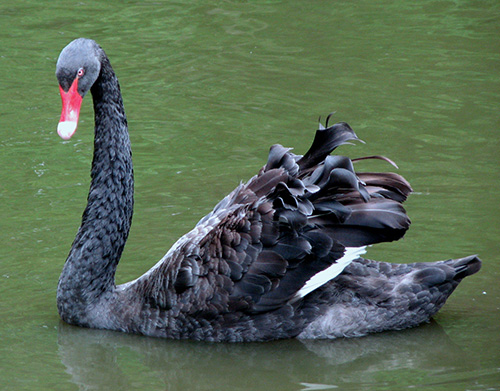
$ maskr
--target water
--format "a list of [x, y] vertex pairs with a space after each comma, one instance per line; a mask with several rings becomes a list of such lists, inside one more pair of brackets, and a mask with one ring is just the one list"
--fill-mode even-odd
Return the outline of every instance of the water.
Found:
[[[218, 2], [42, 2], [19, 1], [0, 4], [0, 160], [0, 389], [100, 390], [117, 389], [318, 390], [322, 389], [395, 390], [410, 388], [437, 390], [498, 390], [500, 382], [500, 302], [498, 246], [500, 218], [497, 196], [500, 190], [499, 150], [500, 58], [499, 24], [500, 10], [497, 1], [339, 2], [298, 1]], [[151, 267], [178, 237], [187, 231], [241, 180], [251, 177], [265, 161], [269, 145], [279, 142], [304, 153], [311, 140], [318, 116], [336, 110], [336, 119], [348, 121], [367, 144], [342, 147], [342, 153], [355, 156], [383, 153], [396, 161], [415, 189], [406, 206], [414, 224], [403, 241], [373, 247], [367, 254], [375, 259], [397, 261], [426, 261], [479, 253], [485, 262], [481, 272], [463, 282], [432, 323], [416, 329], [347, 340], [230, 345], [169, 341], [70, 327], [59, 321], [54, 302], [58, 277], [80, 219], [88, 188], [92, 141], [91, 99], [84, 100], [79, 131], [70, 142], [61, 141], [55, 133], [61, 104], [54, 74], [55, 62], [62, 47], [80, 35], [97, 40], [107, 52], [120, 79], [131, 130], [136, 177], [136, 205], [132, 232], [116, 277], [119, 282], [131, 280]], [[362, 163], [376, 170], [389, 169], [381, 162]]]

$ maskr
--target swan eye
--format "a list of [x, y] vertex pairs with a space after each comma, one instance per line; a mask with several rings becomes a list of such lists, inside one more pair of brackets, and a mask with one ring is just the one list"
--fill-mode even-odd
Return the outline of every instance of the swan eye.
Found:
[[80, 78], [84, 75], [85, 71], [83, 68], [80, 68], [77, 73], [77, 77]]

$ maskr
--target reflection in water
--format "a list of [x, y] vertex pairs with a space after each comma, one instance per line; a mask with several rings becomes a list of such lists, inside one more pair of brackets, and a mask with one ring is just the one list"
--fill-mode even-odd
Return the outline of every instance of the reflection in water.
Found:
[[135, 385], [140, 388], [148, 386], [171, 390], [236, 390], [240, 389], [273, 390], [303, 390], [326, 389], [349, 386], [355, 389], [372, 389], [383, 384], [397, 386], [411, 386], [410, 377], [428, 383], [428, 376], [434, 377], [433, 381], [443, 381], [450, 369], [460, 367], [462, 350], [450, 340], [438, 324], [434, 323], [406, 331], [377, 334], [362, 338], [315, 341], [290, 340], [264, 343], [238, 344], [217, 344], [187, 341], [174, 341], [136, 336], [107, 331], [91, 330], [69, 326], [61, 322], [58, 336], [59, 352], [61, 359], [73, 381], [82, 390], [105, 389], [133, 389]]

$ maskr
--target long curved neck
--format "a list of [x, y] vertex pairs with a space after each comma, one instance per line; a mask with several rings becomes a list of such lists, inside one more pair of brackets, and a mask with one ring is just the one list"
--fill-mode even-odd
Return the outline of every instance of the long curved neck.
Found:
[[78, 319], [70, 319], [82, 315], [90, 305], [97, 302], [103, 293], [110, 292], [115, 288], [114, 277], [116, 269], [127, 239], [131, 224], [133, 209], [133, 171], [130, 142], [127, 125], [119, 84], [107, 57], [103, 55], [100, 75], [91, 89], [94, 104], [95, 126], [94, 153], [91, 172], [91, 182], [87, 206], [82, 217], [82, 222], [72, 246], [59, 281], [57, 298], [59, 311], [65, 320], [71, 323], [79, 323]]

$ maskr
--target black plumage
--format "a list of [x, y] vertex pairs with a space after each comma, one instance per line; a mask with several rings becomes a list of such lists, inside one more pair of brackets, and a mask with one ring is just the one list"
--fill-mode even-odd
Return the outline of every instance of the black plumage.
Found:
[[[80, 227], [61, 275], [57, 295], [58, 312], [65, 322], [88, 327], [102, 328], [162, 337], [220, 341], [253, 341], [295, 337], [306, 338], [332, 338], [341, 335], [355, 336], [369, 332], [410, 327], [427, 320], [440, 308], [462, 278], [479, 270], [480, 262], [477, 257], [431, 264], [393, 265], [358, 258], [365, 245], [400, 239], [409, 227], [410, 221], [402, 205], [412, 189], [407, 181], [396, 173], [358, 173], [353, 166], [358, 159], [329, 155], [338, 146], [358, 138], [346, 122], [320, 127], [309, 150], [302, 156], [293, 154], [290, 149], [277, 145], [271, 147], [267, 162], [257, 175], [238, 187], [224, 199], [188, 233], [182, 237], [154, 267], [138, 279], [115, 287], [114, 274], [130, 229], [133, 206], [133, 173], [129, 135], [118, 81], [103, 50], [93, 40], [77, 39], [61, 51], [56, 70], [64, 105], [74, 101], [63, 98], [75, 89], [82, 99], [89, 89], [92, 93], [95, 115], [95, 137], [89, 196]], [[68, 139], [76, 129], [76, 120], [62, 118], [57, 132]], [[371, 156], [375, 159], [391, 160], [380, 156]], [[361, 319], [360, 313], [370, 314]]]

